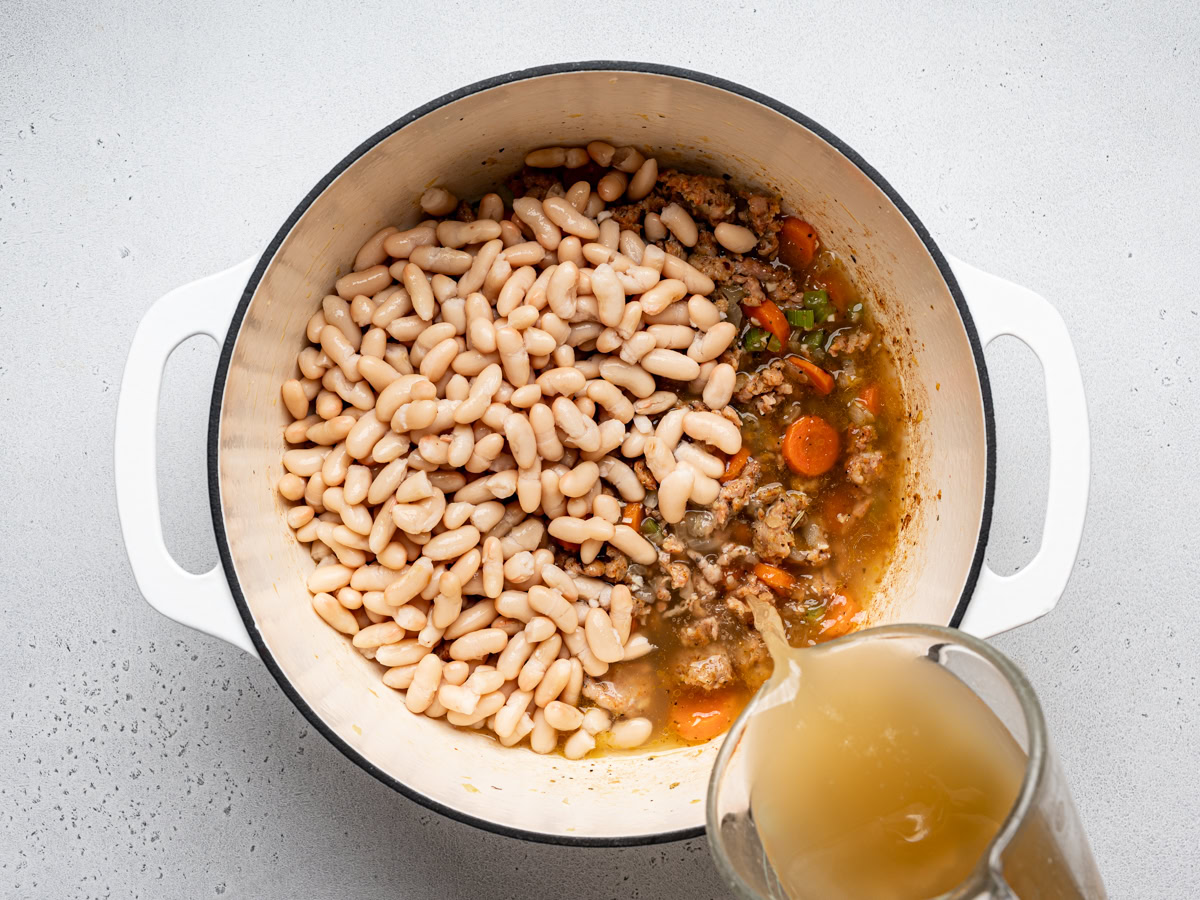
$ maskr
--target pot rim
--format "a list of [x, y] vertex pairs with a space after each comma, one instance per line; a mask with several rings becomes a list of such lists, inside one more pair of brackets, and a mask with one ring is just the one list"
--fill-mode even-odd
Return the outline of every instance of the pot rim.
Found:
[[974, 553], [967, 577], [949, 626], [958, 627], [966, 611], [982, 567], [992, 518], [996, 467], [994, 410], [983, 349], [968, 307], [949, 264], [921, 220], [884, 177], [844, 141], [807, 116], [778, 100], [726, 79], [688, 69], [654, 63], [605, 60], [561, 63], [522, 69], [478, 81], [438, 97], [400, 117], [362, 142], [325, 174], [292, 211], [260, 257], [235, 310], [219, 357], [210, 406], [207, 455], [210, 506], [219, 556], [238, 611], [264, 664], [293, 704], [319, 733], [362, 769], [407, 798], [451, 819], [506, 837], [564, 846], [601, 847], [646, 846], [702, 837], [704, 825], [629, 837], [589, 837], [547, 833], [517, 828], [474, 816], [440, 803], [389, 774], [340, 738], [304, 699], [278, 665], [260, 633], [237, 578], [222, 514], [218, 458], [222, 402], [229, 365], [246, 311], [270, 262], [299, 219], [335, 179], [387, 137], [413, 122], [459, 99], [504, 85], [545, 76], [592, 71], [632, 72], [687, 80], [714, 87], [762, 105], [809, 129], [845, 156], [885, 194], [910, 224], [934, 261], [954, 300], [974, 357], [983, 406], [986, 448], [986, 467], [982, 514]]

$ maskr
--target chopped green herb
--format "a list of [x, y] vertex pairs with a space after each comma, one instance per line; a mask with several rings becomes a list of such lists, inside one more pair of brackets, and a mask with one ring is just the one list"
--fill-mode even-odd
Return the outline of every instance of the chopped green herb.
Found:
[[792, 327], [805, 330], [811, 330], [815, 324], [814, 311], [810, 309], [788, 309], [783, 312], [787, 320]]
[[753, 327], [747, 331], [743, 341], [743, 346], [748, 352], [757, 353], [767, 349], [769, 341], [773, 336], [769, 332], [764, 329]]
[[824, 617], [825, 610], [821, 607], [808, 610], [805, 615], [805, 618], [808, 623], [815, 623], [821, 621]]
[[649, 536], [655, 535], [660, 532], [660, 528], [655, 520], [647, 517], [643, 519], [640, 529], [644, 535]]
[[825, 331], [821, 329], [806, 334], [802, 342], [804, 346], [814, 353], [823, 353], [826, 339]]
[[835, 312], [835, 306], [829, 301], [827, 292], [823, 290], [807, 291], [803, 293], [803, 304], [814, 313], [815, 323], [820, 324], [826, 323]]

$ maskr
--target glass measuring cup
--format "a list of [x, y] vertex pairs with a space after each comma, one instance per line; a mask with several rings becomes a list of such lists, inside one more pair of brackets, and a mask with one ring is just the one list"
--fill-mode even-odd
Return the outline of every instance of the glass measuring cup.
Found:
[[[990, 708], [1027, 756], [1024, 775], [1015, 804], [969, 877], [954, 889], [930, 900], [1071, 900], [1104, 900], [1106, 894], [1064, 779], [1050, 749], [1042, 711], [1031, 685], [1009, 660], [985, 642], [953, 629], [921, 625], [895, 625], [865, 630], [804, 652], [819, 653], [863, 641], [887, 641], [907, 654], [932, 660], [965, 685]], [[739, 900], [811, 900], [807, 895], [787, 895], [777, 878], [758, 835], [751, 805], [752, 774], [744, 740], [762, 695], [760, 691], [733, 725], [720, 751], [710, 781], [707, 802], [707, 826], [710, 848], [720, 873]]]

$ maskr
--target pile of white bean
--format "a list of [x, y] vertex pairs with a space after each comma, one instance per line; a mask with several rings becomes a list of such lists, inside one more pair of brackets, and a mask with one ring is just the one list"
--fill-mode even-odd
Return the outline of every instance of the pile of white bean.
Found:
[[[528, 738], [535, 752], [551, 753], [563, 733], [568, 758], [585, 756], [603, 732], [608, 746], [633, 748], [648, 739], [653, 725], [645, 717], [614, 722], [605, 709], [579, 709], [584, 674], [601, 677], [611, 664], [644, 656], [655, 648], [635, 628], [630, 588], [568, 573], [555, 564], [548, 538], [579, 544], [582, 563], [592, 562], [607, 543], [643, 566], [656, 563], [657, 549], [622, 519], [622, 505], [647, 496], [630, 463], [641, 457], [658, 482], [657, 506], [665, 522], [679, 522], [690, 502], [703, 506], [715, 501], [724, 464], [708, 447], [732, 454], [741, 447], [739, 421], [729, 404], [736, 372], [718, 360], [738, 331], [705, 296], [715, 289], [711, 280], [684, 261], [618, 227], [604, 205], [648, 195], [657, 177], [657, 162], [635, 150], [596, 142], [584, 148], [548, 148], [528, 154], [531, 166], [612, 165], [593, 193], [585, 181], [514, 201], [510, 215], [497, 194], [483, 196], [474, 222], [427, 220], [404, 232], [388, 227], [371, 237], [309, 321], [297, 377], [282, 384], [282, 398], [292, 419], [278, 491], [292, 502], [286, 519], [318, 564], [307, 580], [315, 611], [365, 655], [388, 667], [383, 683], [404, 693], [407, 709], [468, 727], [487, 727], [507, 746]], [[673, 203], [645, 227], [694, 245], [698, 228], [683, 208]], [[459, 200], [436, 187], [420, 199], [430, 217], [451, 214]], [[750, 231], [730, 225], [721, 242], [745, 246]], [[678, 388], [703, 402], [684, 404]]]

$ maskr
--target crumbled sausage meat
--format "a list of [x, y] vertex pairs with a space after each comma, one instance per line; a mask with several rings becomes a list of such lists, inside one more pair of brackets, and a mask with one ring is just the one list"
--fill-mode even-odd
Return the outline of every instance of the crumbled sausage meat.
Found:
[[780, 215], [781, 210], [779, 197], [761, 194], [744, 194], [746, 208], [738, 214], [739, 219], [760, 238], [756, 250], [758, 254], [765, 257], [773, 256], [778, 248], [778, 234], [782, 223]]
[[753, 545], [756, 552], [763, 560], [781, 560], [787, 558], [795, 545], [794, 527], [797, 519], [808, 506], [809, 499], [806, 494], [796, 491], [789, 491], [759, 514], [753, 528]]
[[772, 591], [755, 578], [751, 577], [746, 579], [741, 584], [725, 597], [725, 607], [742, 622], [748, 625], [753, 622], [753, 612], [748, 600], [754, 598], [763, 603], [774, 604], [776, 597]]
[[719, 634], [718, 619], [714, 616], [707, 616], [700, 619], [692, 621], [682, 626], [679, 630], [680, 643], [686, 647], [701, 647], [715, 642]]
[[602, 578], [613, 584], [624, 581], [628, 569], [629, 561], [626, 556], [610, 546], [607, 552], [609, 559], [598, 559], [583, 567], [582, 573], [591, 577]]
[[468, 201], [462, 199], [459, 203], [455, 213], [455, 218], [457, 221], [469, 223], [476, 220], [476, 215], [474, 209]]
[[731, 653], [733, 664], [738, 674], [751, 691], [757, 690], [769, 677], [774, 667], [763, 638], [755, 631], [750, 630], [733, 643]]
[[676, 680], [682, 684], [704, 690], [713, 690], [724, 686], [732, 682], [734, 675], [733, 667], [727, 650], [721, 646], [710, 645], [703, 648], [691, 648], [680, 651], [674, 658], [673, 671]]
[[585, 677], [582, 689], [582, 695], [597, 705], [619, 716], [637, 716], [645, 713], [650, 706], [652, 686], [654, 682], [650, 663], [640, 661], [610, 668], [604, 680], [598, 680], [590, 676]]
[[646, 490], [657, 490], [658, 486], [657, 482], [645, 463], [643, 459], [638, 459], [633, 465], [634, 472], [638, 480]]
[[741, 404], [748, 404], [753, 400], [759, 413], [765, 415], [775, 408], [784, 398], [793, 392], [793, 387], [786, 379], [785, 368], [788, 364], [783, 359], [775, 359], [748, 378], [746, 382], [737, 392], [734, 399]]
[[847, 459], [845, 466], [848, 477], [856, 484], [861, 486], [869, 483], [878, 477], [883, 467], [883, 454], [879, 451], [869, 451], [855, 454]]
[[550, 171], [528, 167], [524, 167], [521, 171], [507, 179], [506, 185], [515, 197], [530, 196], [540, 200], [545, 198], [551, 186], [559, 183], [557, 177]]
[[629, 230], [640, 235], [644, 218], [647, 213], [653, 212], [657, 213], [665, 206], [666, 202], [662, 196], [655, 192], [637, 202], [619, 206], [611, 207], [612, 218], [618, 222], [622, 230]]
[[712, 509], [718, 527], [726, 523], [731, 516], [735, 515], [745, 507], [761, 470], [759, 463], [752, 458], [747, 463], [742, 475], [722, 485]]
[[666, 192], [687, 207], [693, 216], [704, 218], [711, 226], [728, 220], [734, 215], [736, 208], [736, 198], [723, 178], [714, 176], [685, 174], [671, 170], [666, 170], [660, 174], [660, 183]]
[[690, 576], [690, 571], [688, 565], [682, 562], [670, 562], [667, 567], [671, 580], [671, 587], [678, 590], [688, 583]]
[[852, 354], [864, 349], [869, 346], [873, 338], [872, 332], [860, 329], [839, 333], [830, 343], [828, 351], [831, 356], [836, 357], [842, 354]]

